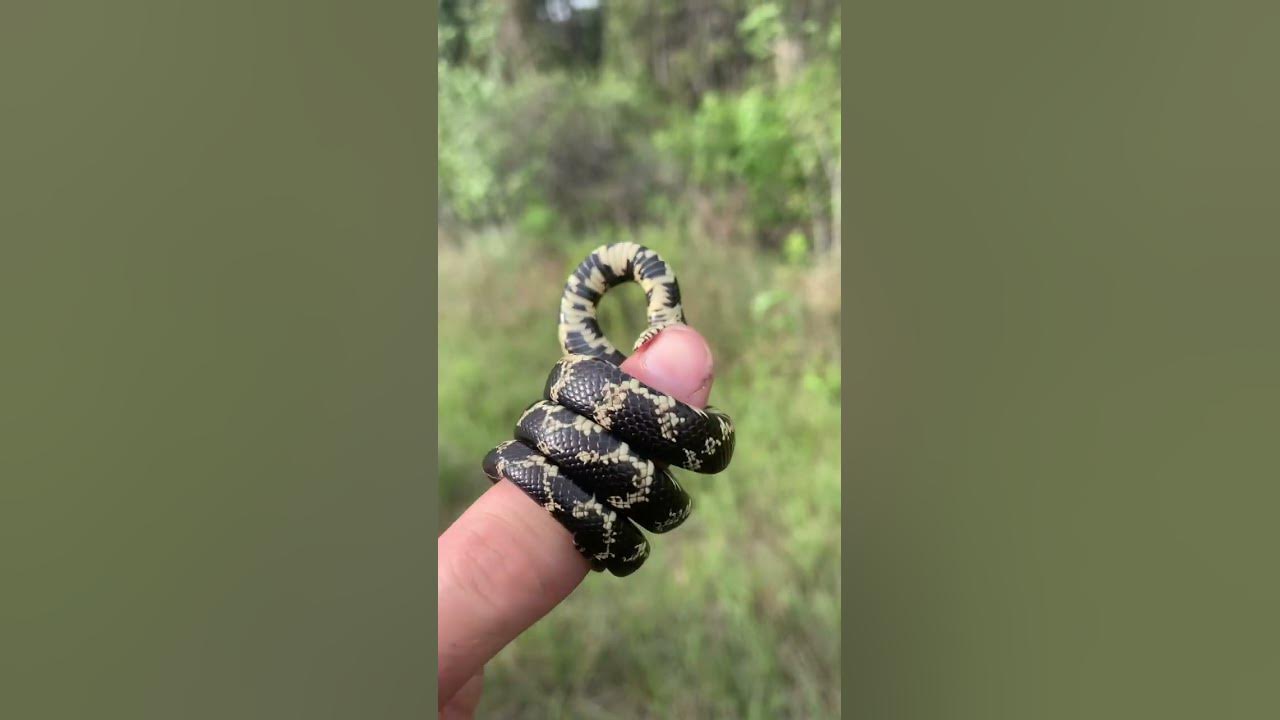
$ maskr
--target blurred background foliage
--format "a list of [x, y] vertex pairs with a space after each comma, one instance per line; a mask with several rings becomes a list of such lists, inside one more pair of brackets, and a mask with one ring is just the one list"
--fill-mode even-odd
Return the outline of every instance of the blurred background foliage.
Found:
[[[680, 475], [695, 500], [695, 513], [683, 527], [654, 541], [654, 553], [640, 573], [626, 580], [593, 575], [571, 598], [489, 664], [481, 716], [509, 718], [823, 718], [839, 716], [840, 324], [840, 37], [838, 0], [775, 2], [756, 0], [439, 0], [439, 451], [444, 525], [488, 487], [478, 463], [490, 447], [508, 438], [519, 411], [540, 395], [546, 372], [559, 355], [555, 327], [559, 296], [568, 273], [589, 250], [604, 243], [631, 239], [654, 248], [673, 264], [681, 280], [689, 322], [707, 337], [718, 359], [712, 403], [731, 413], [739, 445], [731, 468], [718, 476]], [[615, 343], [626, 348], [643, 327], [643, 294], [632, 284], [611, 292], [602, 303], [602, 324]]]

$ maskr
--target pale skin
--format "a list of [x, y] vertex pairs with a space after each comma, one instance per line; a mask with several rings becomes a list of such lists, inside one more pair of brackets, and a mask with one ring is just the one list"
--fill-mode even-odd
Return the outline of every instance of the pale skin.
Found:
[[[591, 566], [574, 547], [569, 533], [518, 488], [504, 480], [494, 484], [438, 538], [438, 695], [441, 720], [472, 718], [481, 697], [483, 666], [511, 641], [565, 599], [586, 578]], [[713, 379], [713, 361], [709, 347], [700, 334], [685, 325], [665, 329], [621, 365], [632, 376], [695, 407], [706, 407]], [[599, 577], [598, 582], [643, 582], [644, 568], [635, 576], [625, 579]]]

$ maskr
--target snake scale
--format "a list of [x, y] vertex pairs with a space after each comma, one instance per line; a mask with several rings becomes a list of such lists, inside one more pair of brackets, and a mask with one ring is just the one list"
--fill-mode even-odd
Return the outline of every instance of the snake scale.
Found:
[[647, 296], [649, 325], [633, 346], [637, 350], [667, 327], [685, 323], [678, 283], [669, 265], [654, 250], [628, 242], [602, 246], [593, 251], [569, 277], [560, 305], [559, 340], [565, 354], [554, 366], [544, 386], [543, 399], [530, 405], [516, 422], [515, 439], [500, 444], [485, 457], [482, 468], [492, 483], [505, 478], [523, 490], [571, 533], [575, 547], [588, 558], [594, 570], [625, 577], [639, 568], [649, 556], [650, 546], [640, 528], [658, 534], [679, 526], [691, 513], [691, 499], [667, 468], [674, 466], [705, 474], [718, 473], [730, 463], [734, 447], [734, 426], [728, 415], [713, 408], [694, 408], [633, 378], [619, 368], [625, 358], [604, 335], [597, 320], [598, 302], [610, 288], [632, 280], [640, 284]]

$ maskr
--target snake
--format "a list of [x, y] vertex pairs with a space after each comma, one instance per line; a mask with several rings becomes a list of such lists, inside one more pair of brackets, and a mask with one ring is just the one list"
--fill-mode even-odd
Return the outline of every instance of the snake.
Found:
[[564, 353], [548, 375], [541, 399], [526, 407], [515, 424], [514, 439], [501, 443], [485, 456], [481, 467], [492, 484], [504, 479], [520, 488], [568, 531], [576, 548], [588, 559], [592, 570], [622, 577], [635, 572], [651, 554], [645, 532], [663, 534], [681, 525], [693, 510], [690, 496], [670, 471], [673, 466], [701, 474], [719, 473], [730, 464], [736, 432], [730, 416], [714, 407], [696, 408], [629, 375], [620, 368], [626, 357], [607, 339], [596, 318], [599, 301], [610, 288], [634, 280], [646, 293], [648, 325], [631, 348], [636, 352], [668, 327], [686, 324], [679, 286], [673, 270], [655, 251], [634, 242], [601, 245], [589, 254], [568, 277], [559, 306], [558, 338]]

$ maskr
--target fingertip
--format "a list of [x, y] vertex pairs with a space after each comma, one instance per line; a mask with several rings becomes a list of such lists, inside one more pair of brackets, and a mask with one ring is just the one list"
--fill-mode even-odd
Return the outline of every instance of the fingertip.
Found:
[[714, 360], [710, 347], [702, 335], [688, 325], [675, 325], [662, 330], [648, 343], [634, 353], [622, 363], [622, 370], [651, 386], [695, 407], [704, 407], [708, 400], [714, 378]]

